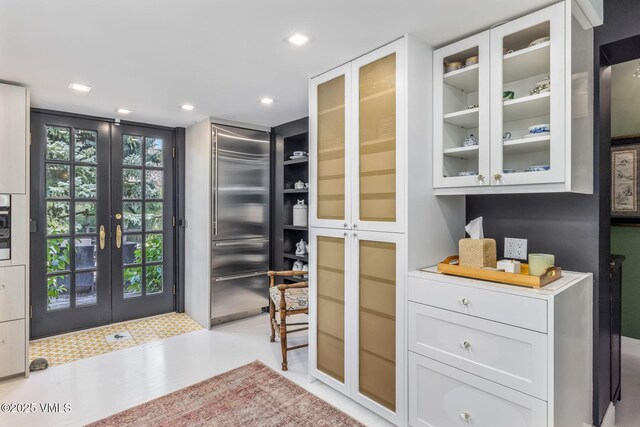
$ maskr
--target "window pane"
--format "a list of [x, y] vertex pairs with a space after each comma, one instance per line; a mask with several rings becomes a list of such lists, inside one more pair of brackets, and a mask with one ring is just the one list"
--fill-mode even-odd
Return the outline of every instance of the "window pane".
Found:
[[133, 165], [142, 166], [142, 137], [129, 135], [123, 135], [123, 143], [122, 147], [123, 151], [123, 165]]
[[47, 138], [46, 155], [46, 159], [51, 160], [63, 160], [67, 161], [70, 160], [70, 129], [61, 127], [47, 126], [46, 129]]
[[97, 287], [96, 272], [84, 272], [76, 274], [76, 306], [82, 306], [96, 304], [97, 302]]
[[125, 231], [138, 231], [142, 229], [142, 202], [123, 202], [123, 227]]
[[145, 198], [150, 199], [162, 199], [163, 195], [163, 171], [159, 170], [146, 170], [145, 173]]
[[160, 265], [155, 265], [151, 266], [146, 266], [146, 294], [151, 294], [158, 293], [162, 292], [163, 286], [163, 267]]
[[46, 207], [47, 235], [70, 234], [69, 227], [69, 202], [46, 202]]
[[123, 264], [142, 264], [142, 235], [136, 234], [134, 235], [125, 235], [123, 243]]
[[150, 166], [163, 166], [163, 140], [158, 138], [150, 138], [146, 137], [145, 140], [145, 165]]
[[95, 131], [79, 129], [75, 131], [75, 143], [74, 160], [77, 162], [86, 162], [97, 163], [97, 132]]
[[159, 262], [163, 260], [163, 234], [149, 234], [146, 236], [145, 249], [145, 262]]
[[124, 283], [123, 290], [123, 294], [124, 298], [129, 298], [139, 296], [141, 295], [142, 283], [142, 267], [129, 267], [123, 269], [123, 279]]
[[69, 291], [70, 275], [59, 275], [55, 276], [49, 276], [46, 278], [47, 282], [47, 310], [56, 310], [70, 307], [70, 298]]
[[70, 267], [70, 239], [55, 238], [53, 239], [47, 239], [47, 272], [67, 271]]
[[97, 168], [90, 166], [75, 166], [75, 198], [97, 198]]
[[147, 231], [152, 230], [162, 230], [163, 216], [163, 204], [160, 202], [149, 202], [145, 204], [146, 210], [146, 215], [145, 227]]
[[96, 202], [75, 202], [75, 231], [78, 233], [94, 233], [97, 231], [96, 220]]
[[68, 165], [56, 164], [46, 164], [46, 197], [53, 198], [66, 198], [70, 197], [69, 188], [70, 172], [70, 168]]
[[123, 198], [128, 199], [142, 199], [142, 170], [138, 169], [123, 169]]
[[96, 237], [86, 237], [84, 238], [79, 238], [75, 240], [75, 269], [87, 269], [97, 267], [97, 246]]

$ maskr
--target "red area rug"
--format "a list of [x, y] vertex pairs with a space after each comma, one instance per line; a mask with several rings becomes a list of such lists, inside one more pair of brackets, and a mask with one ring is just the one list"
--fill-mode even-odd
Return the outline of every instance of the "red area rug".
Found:
[[215, 426], [244, 427], [281, 426], [363, 426], [359, 422], [284, 377], [257, 360], [249, 364], [137, 406], [89, 425], [96, 427], [156, 426], [177, 427]]

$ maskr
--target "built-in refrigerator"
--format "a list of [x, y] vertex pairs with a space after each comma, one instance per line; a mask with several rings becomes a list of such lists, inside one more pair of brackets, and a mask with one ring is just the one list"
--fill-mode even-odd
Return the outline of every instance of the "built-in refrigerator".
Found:
[[211, 324], [214, 325], [259, 313], [268, 303], [268, 288], [266, 274], [269, 267], [269, 221], [270, 133], [262, 131], [212, 124], [211, 162], [211, 295]]

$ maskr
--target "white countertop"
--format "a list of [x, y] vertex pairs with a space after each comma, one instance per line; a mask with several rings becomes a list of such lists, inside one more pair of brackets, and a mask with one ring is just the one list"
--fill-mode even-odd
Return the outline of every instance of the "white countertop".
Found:
[[531, 297], [544, 298], [555, 295], [570, 286], [578, 282], [588, 276], [592, 276], [592, 273], [583, 273], [567, 271], [562, 271], [562, 277], [559, 279], [541, 288], [531, 288], [527, 287], [493, 282], [445, 274], [437, 272], [437, 265], [420, 270], [410, 271], [407, 276], [411, 277], [474, 287], [490, 288], [496, 291], [525, 295]]

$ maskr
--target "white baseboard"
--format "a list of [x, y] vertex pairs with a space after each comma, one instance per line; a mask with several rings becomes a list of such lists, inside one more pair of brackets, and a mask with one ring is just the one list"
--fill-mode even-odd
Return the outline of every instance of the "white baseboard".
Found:
[[611, 401], [608, 407], [600, 427], [615, 427], [615, 407]]
[[621, 349], [622, 353], [634, 355], [640, 357], [640, 340], [628, 337], [622, 336], [621, 339]]

